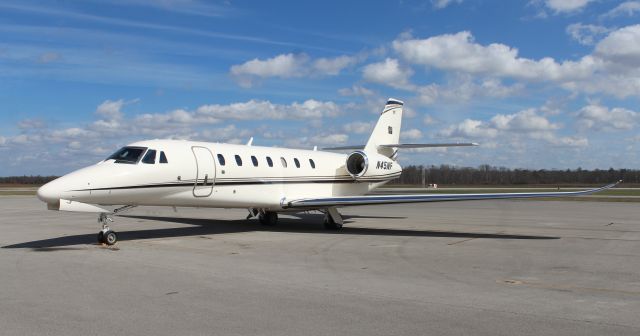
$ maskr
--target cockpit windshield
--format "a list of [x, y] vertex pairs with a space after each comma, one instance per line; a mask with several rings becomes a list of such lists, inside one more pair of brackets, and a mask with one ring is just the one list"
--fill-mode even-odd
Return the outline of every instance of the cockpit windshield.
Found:
[[124, 147], [119, 150], [107, 158], [106, 160], [115, 160], [115, 163], [121, 163], [136, 164], [140, 159], [146, 150], [146, 147]]

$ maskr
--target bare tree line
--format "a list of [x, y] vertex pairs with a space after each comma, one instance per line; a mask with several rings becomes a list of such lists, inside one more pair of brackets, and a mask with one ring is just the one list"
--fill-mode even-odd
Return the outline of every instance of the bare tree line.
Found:
[[568, 185], [605, 184], [619, 180], [623, 180], [627, 184], [640, 184], [640, 170], [622, 169], [615, 169], [611, 168], [606, 170], [597, 169], [593, 170], [585, 170], [580, 168], [563, 170], [555, 170], [512, 169], [487, 165], [482, 165], [476, 168], [472, 167], [456, 167], [447, 165], [433, 166], [411, 166], [404, 167], [401, 177], [391, 183], [395, 184], [416, 185], [428, 184], [457, 185]]
[[0, 177], [0, 184], [20, 184], [37, 185], [41, 185], [46, 183], [57, 178], [59, 176], [39, 176], [41, 175], [33, 176], [28, 176], [16, 176]]

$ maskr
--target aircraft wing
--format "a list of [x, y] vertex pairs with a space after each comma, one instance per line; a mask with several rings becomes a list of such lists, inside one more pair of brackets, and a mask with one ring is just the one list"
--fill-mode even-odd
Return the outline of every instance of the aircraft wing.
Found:
[[345, 196], [321, 198], [309, 198], [287, 201], [282, 205], [286, 208], [316, 208], [337, 207], [367, 205], [408, 203], [431, 202], [459, 201], [472, 200], [503, 199], [528, 198], [576, 196], [590, 194], [612, 188], [622, 181], [620, 181], [598, 188], [579, 191], [561, 192], [519, 193], [490, 193], [468, 194], [433, 194], [411, 195], [376, 195], [354, 196]]

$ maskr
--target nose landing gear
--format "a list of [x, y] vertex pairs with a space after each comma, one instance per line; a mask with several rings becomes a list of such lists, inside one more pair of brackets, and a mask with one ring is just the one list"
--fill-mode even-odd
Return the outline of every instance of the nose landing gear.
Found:
[[135, 205], [126, 205], [119, 208], [115, 209], [110, 213], [100, 213], [98, 219], [98, 223], [102, 225], [102, 229], [97, 236], [97, 240], [99, 244], [113, 245], [117, 242], [118, 238], [116, 233], [109, 227], [108, 223], [114, 221], [109, 215], [115, 215], [121, 212], [129, 210], [137, 206]]
[[108, 223], [113, 221], [113, 219], [109, 217], [106, 213], [100, 213], [98, 220], [98, 223], [102, 225], [102, 230], [98, 233], [97, 238], [98, 243], [103, 244], [110, 245], [114, 245], [117, 241], [117, 234], [109, 227]]

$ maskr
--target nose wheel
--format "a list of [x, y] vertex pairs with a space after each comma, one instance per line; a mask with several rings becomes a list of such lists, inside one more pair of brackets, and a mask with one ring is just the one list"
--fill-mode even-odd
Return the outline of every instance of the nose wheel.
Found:
[[101, 213], [99, 216], [98, 221], [102, 226], [102, 230], [97, 234], [97, 240], [99, 244], [114, 245], [117, 241], [117, 235], [107, 224], [114, 221], [105, 213]]

